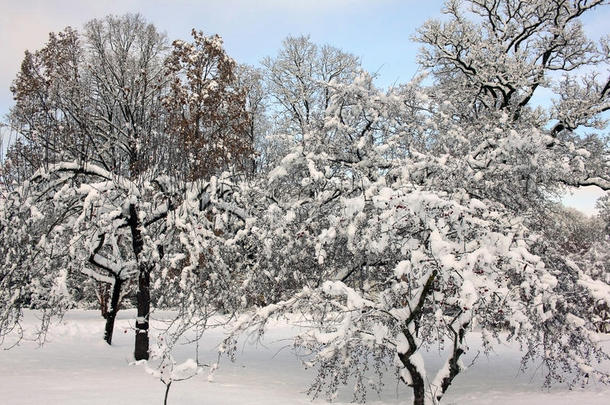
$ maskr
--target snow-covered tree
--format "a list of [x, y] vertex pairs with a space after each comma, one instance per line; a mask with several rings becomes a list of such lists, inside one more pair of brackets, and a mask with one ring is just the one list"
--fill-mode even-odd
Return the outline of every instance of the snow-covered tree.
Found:
[[[388, 369], [413, 390], [415, 404], [438, 403], [464, 368], [462, 362], [472, 330], [479, 329], [486, 351], [502, 339], [515, 340], [524, 351], [523, 366], [540, 361], [546, 373], [546, 384], [561, 380], [573, 384], [610, 378], [596, 363], [609, 359], [596, 334], [606, 327], [610, 293], [607, 276], [607, 233], [581, 234], [588, 221], [556, 210], [553, 197], [569, 186], [595, 185], [610, 189], [608, 138], [578, 131], [605, 126], [602, 113], [608, 110], [608, 82], [595, 73], [609, 61], [607, 40], [597, 45], [586, 38], [579, 18], [606, 1], [447, 0], [445, 22], [428, 21], [415, 38], [424, 45], [420, 58], [423, 74], [411, 82], [382, 92], [354, 56], [329, 46], [316, 46], [307, 37], [287, 38], [277, 56], [263, 60], [263, 71], [238, 67], [223, 51], [221, 40], [193, 31], [193, 43], [175, 41], [167, 52], [162, 37], [136, 17], [95, 21], [87, 25], [86, 48], [72, 29], [52, 36], [46, 48], [27, 56], [13, 88], [18, 103], [10, 116], [24, 140], [15, 149], [15, 179], [30, 179], [9, 188], [0, 206], [0, 248], [6, 257], [0, 282], [16, 291], [2, 294], [1, 335], [17, 324], [25, 300], [40, 308], [62, 308], [71, 304], [65, 281], [73, 269], [120, 287], [124, 279], [137, 278], [136, 359], [147, 359], [151, 292], [159, 303], [176, 309], [158, 358], [170, 374], [158, 374], [169, 387], [175, 363], [170, 350], [193, 327], [197, 336], [216, 310], [245, 310], [222, 348], [234, 355], [237, 336], [254, 328], [262, 335], [269, 318], [285, 315], [298, 316], [302, 329], [293, 342], [318, 372], [309, 392], [333, 397], [340, 385], [355, 381], [355, 399], [364, 401], [368, 388], [380, 388], [382, 374]], [[429, 376], [421, 352], [440, 346], [447, 354], [445, 365]], [[535, 105], [535, 97], [542, 88], [551, 88], [557, 97], [552, 106]], [[252, 171], [252, 147], [261, 147], [258, 171]], [[239, 176], [239, 168], [247, 168], [250, 176]], [[607, 215], [603, 199], [600, 218]]]
[[41, 327], [37, 336], [38, 341], [44, 341], [46, 328], [53, 316], [61, 313], [72, 306], [73, 302], [65, 282], [70, 269], [66, 254], [65, 239], [58, 242], [52, 249], [44, 242], [54, 237], [47, 235], [42, 223], [48, 225], [53, 219], [44, 216], [38, 208], [29, 204], [33, 197], [27, 187], [21, 187], [9, 193], [3, 190], [0, 197], [0, 301], [2, 309], [0, 315], [0, 338], [3, 343], [7, 335], [12, 335], [7, 344], [15, 344], [15, 335], [18, 341], [24, 335], [20, 323], [23, 314], [22, 308], [29, 307], [41, 310]]
[[[326, 113], [331, 97], [328, 85], [345, 83], [351, 81], [354, 74], [361, 70], [359, 59], [330, 45], [319, 46], [311, 42], [307, 36], [289, 37], [284, 40], [278, 53], [274, 58], [268, 57], [263, 60], [265, 88], [270, 98], [273, 132], [268, 141], [273, 142], [275, 157], [273, 164], [277, 165], [282, 157], [289, 152], [291, 146], [300, 142], [306, 142], [306, 136], [311, 131], [319, 131], [324, 125]], [[332, 139], [328, 139], [329, 145], [334, 143]]]
[[[596, 374], [588, 364], [605, 355], [595, 342], [587, 312], [576, 307], [574, 299], [591, 296], [587, 286], [578, 282], [577, 271], [563, 276], [557, 265], [546, 265], [540, 256], [529, 253], [538, 243], [520, 219], [492, 200], [478, 200], [462, 189], [450, 193], [414, 185], [410, 169], [419, 170], [408, 158], [398, 158], [385, 151], [396, 146], [392, 143], [361, 148], [366, 141], [359, 126], [346, 118], [356, 126], [342, 125], [342, 134], [350, 134], [354, 144], [343, 144], [342, 155], [322, 142], [312, 132], [304, 147], [296, 147], [267, 178], [267, 205], [249, 229], [258, 247], [244, 288], [252, 303], [264, 307], [245, 316], [234, 328], [235, 335], [254, 328], [263, 333], [267, 319], [288, 313], [301, 315], [298, 322], [305, 330], [295, 338], [295, 347], [305, 353], [315, 353], [305, 364], [318, 367], [318, 375], [309, 391], [313, 396], [325, 391], [332, 398], [339, 386], [355, 376], [356, 399], [364, 400], [373, 374], [380, 376], [384, 369], [395, 369], [400, 379], [414, 389], [415, 403], [438, 402], [464, 366], [459, 360], [468, 349], [466, 339], [474, 327], [482, 328], [485, 347], [492, 348], [503, 331], [520, 343], [530, 358], [539, 356], [548, 367], [548, 380], [565, 378], [558, 369], [574, 371], [574, 383]], [[336, 93], [333, 101], [343, 104], [347, 93], [353, 97], [353, 110], [367, 116], [376, 110], [384, 111], [394, 98], [377, 93], [358, 81]], [[445, 366], [428, 379], [420, 352], [439, 345], [449, 350]], [[566, 341], [554, 341], [557, 335], [565, 336]], [[229, 350], [235, 341], [227, 340]], [[596, 376], [608, 379], [601, 371]], [[361, 97], [365, 88], [369, 97]], [[372, 387], [380, 387], [380, 378]], [[330, 116], [326, 127], [332, 127]]]
[[[516, 211], [539, 208], [548, 198], [548, 194], [561, 192], [565, 186], [596, 185], [606, 190], [610, 186], [607, 167], [609, 149], [607, 138], [593, 135], [581, 137], [576, 131], [602, 127], [605, 123], [600, 113], [609, 109], [608, 79], [602, 72], [609, 62], [607, 39], [597, 45], [585, 36], [580, 17], [603, 5], [605, 1], [532, 1], [506, 0], [498, 1], [475, 0], [471, 1], [448, 1], [445, 6], [447, 17], [444, 21], [429, 21], [420, 28], [415, 38], [424, 45], [419, 60], [423, 68], [431, 73], [435, 84], [429, 88], [427, 109], [433, 111], [427, 129], [430, 135], [430, 151], [436, 155], [446, 157], [456, 174], [452, 175], [432, 167], [429, 181], [436, 181], [439, 187], [450, 188], [459, 182], [474, 195], [496, 200]], [[553, 105], [539, 105], [535, 98], [546, 88], [556, 95]]]
[[220, 287], [228, 294], [227, 279], [231, 277], [233, 255], [223, 251], [224, 241], [236, 231], [234, 218], [243, 223], [244, 214], [230, 198], [235, 187], [228, 178], [223, 178], [180, 183], [178, 179], [162, 176], [149, 181], [135, 182], [104, 170], [98, 166], [64, 162], [53, 165], [36, 173], [29, 182], [7, 196], [2, 205], [2, 247], [5, 251], [2, 282], [8, 287], [3, 292], [3, 334], [17, 322], [26, 299], [32, 307], [47, 310], [52, 314], [59, 314], [72, 303], [65, 284], [68, 278], [79, 272], [114, 286], [104, 339], [110, 344], [122, 283], [131, 278], [137, 279], [137, 307], [135, 356], [137, 360], [148, 358], [148, 332], [151, 309], [151, 291], [159, 295], [156, 302], [181, 309], [180, 316], [193, 318], [198, 315], [211, 313], [223, 303]]
[[[113, 324], [124, 284], [131, 279], [137, 283], [136, 360], [148, 358], [148, 334], [151, 305], [151, 277], [166, 281], [185, 271], [205, 273], [203, 262], [216, 263], [216, 257], [206, 255], [212, 239], [205, 231], [223, 233], [215, 218], [230, 211], [225, 201], [233, 187], [228, 180], [216, 181], [224, 170], [237, 166], [250, 152], [245, 129], [249, 120], [243, 95], [234, 76], [235, 62], [224, 53], [220, 37], [206, 37], [194, 31], [194, 44], [176, 40], [170, 53], [163, 36], [139, 16], [128, 15], [92, 21], [86, 25], [84, 37], [71, 29], [50, 37], [49, 43], [39, 51], [27, 54], [13, 88], [17, 103], [11, 112], [11, 123], [21, 136], [23, 146], [18, 151], [24, 155], [31, 149], [37, 158], [28, 161], [29, 180], [17, 185], [16, 201], [5, 215], [10, 218], [10, 209], [29, 210], [37, 214], [23, 220], [36, 231], [29, 237], [34, 245], [70, 264], [69, 268], [112, 286], [105, 338], [110, 344]], [[23, 301], [9, 299], [6, 308], [19, 314]], [[45, 264], [40, 271], [48, 278], [62, 267]], [[14, 238], [7, 227], [2, 229], [3, 237]], [[165, 285], [160, 282], [154, 290], [163, 294]], [[26, 260], [32, 260], [38, 255], [22, 252]], [[181, 105], [182, 98], [190, 100], [187, 104]], [[11, 273], [12, 266], [1, 270]], [[221, 200], [221, 209], [214, 204]]]
[[603, 196], [596, 202], [596, 206], [598, 210], [598, 216], [600, 219], [605, 224], [606, 230], [608, 233], [610, 230], [610, 193], [605, 193], [607, 194]]
[[[607, 303], [610, 299], [607, 282], [590, 276], [558, 249], [558, 241], [545, 237], [535, 220], [538, 214], [547, 215], [553, 195], [570, 186], [594, 184], [608, 189], [608, 140], [595, 135], [579, 136], [575, 128], [602, 125], [600, 113], [607, 110], [607, 84], [589, 75], [577, 86], [572, 75], [556, 81], [557, 103], [551, 108], [535, 107], [531, 101], [537, 89], [551, 84], [554, 71], [570, 71], [609, 62], [604, 42], [599, 48], [585, 38], [578, 17], [604, 2], [525, 2], [508, 0], [491, 2], [471, 1], [469, 9], [456, 1], [447, 2], [448, 22], [427, 22], [417, 36], [426, 45], [420, 63], [432, 72], [433, 84], [425, 87], [423, 77], [385, 93], [375, 89], [367, 75], [351, 69], [339, 82], [318, 80], [314, 83], [285, 78], [285, 127], [297, 142], [260, 183], [251, 206], [260, 208], [250, 229], [254, 240], [244, 296], [262, 307], [244, 316], [223, 348], [232, 352], [237, 335], [253, 328], [262, 334], [270, 317], [298, 313], [303, 330], [295, 339], [295, 346], [312, 355], [307, 364], [319, 370], [309, 393], [315, 395], [326, 390], [330, 397], [354, 376], [356, 399], [363, 400], [372, 376], [390, 367], [414, 391], [414, 404], [437, 403], [463, 368], [460, 359], [468, 349], [467, 338], [474, 327], [481, 329], [485, 348], [490, 350], [504, 332], [524, 350], [523, 366], [540, 361], [545, 367], [547, 385], [559, 380], [574, 384], [597, 378], [608, 383], [610, 376], [595, 364], [609, 358], [597, 338], [597, 321], [586, 302]], [[439, 346], [447, 348], [446, 364], [428, 379], [420, 351]], [[300, 59], [308, 72], [316, 59], [312, 50]], [[267, 62], [271, 78], [279, 67]], [[310, 108], [323, 99], [323, 109]]]
[[[590, 318], [600, 332], [610, 332], [610, 302], [603, 292], [608, 291], [607, 287], [610, 283], [610, 230], [607, 203], [608, 199], [607, 195], [598, 200], [597, 206], [599, 210], [598, 214], [590, 218], [573, 215], [567, 217], [572, 221], [560, 221], [548, 227], [552, 230], [563, 230], [562, 234], [557, 232], [564, 242], [563, 246], [559, 243], [561, 250], [582, 273], [582, 283], [591, 286], [593, 294], [589, 299], [588, 305], [591, 313]], [[566, 222], [568, 226], [566, 230]]]

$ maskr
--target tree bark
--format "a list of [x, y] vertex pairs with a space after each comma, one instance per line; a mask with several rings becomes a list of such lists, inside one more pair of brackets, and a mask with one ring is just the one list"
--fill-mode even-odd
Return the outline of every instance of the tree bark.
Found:
[[151, 267], [140, 256], [144, 247], [137, 210], [135, 205], [131, 204], [129, 208], [129, 216], [128, 223], [131, 231], [132, 239], [132, 246], [135, 258], [138, 263], [138, 280], [137, 303], [136, 333], [135, 340], [134, 357], [136, 361], [149, 359], [149, 337], [148, 333], [149, 327], [150, 299], [150, 275]]
[[150, 297], [150, 270], [147, 268], [141, 268], [139, 272], [138, 282], [137, 303], [136, 333], [135, 340], [135, 349], [134, 354], [135, 360], [149, 360], [149, 337], [148, 333], [149, 327]]
[[120, 297], [123, 281], [120, 277], [115, 277], [112, 292], [110, 307], [106, 314], [106, 323], [105, 328], [104, 339], [110, 346], [112, 343], [112, 339], [114, 327], [115, 320], [119, 309], [119, 305]]
[[167, 405], [168, 396], [169, 392], [172, 382], [173, 381], [169, 381], [166, 385], [166, 387], [164, 399], [164, 405]]
[[411, 363], [409, 358], [412, 353], [408, 353], [404, 354], [402, 353], [398, 356], [405, 367], [406, 367], [411, 377], [411, 383], [409, 385], [412, 389], [414, 395], [413, 404], [416, 405], [425, 405], [425, 382], [421, 374], [415, 365]]
[[466, 322], [461, 324], [457, 332], [450, 324], [450, 331], [454, 334], [453, 344], [453, 348], [451, 356], [448, 360], [449, 366], [449, 374], [442, 379], [441, 383], [441, 393], [436, 395], [436, 400], [440, 401], [443, 396], [447, 391], [456, 376], [460, 373], [461, 369], [459, 363], [459, 359], [465, 352], [462, 345], [469, 322]]
[[409, 373], [412, 381], [408, 385], [412, 388], [414, 396], [413, 405], [425, 405], [426, 401], [426, 390], [424, 378], [422, 374], [415, 364], [411, 360], [411, 356], [417, 351], [418, 347], [416, 343], [415, 339], [409, 327], [412, 322], [414, 327], [419, 324], [419, 320], [422, 315], [422, 310], [426, 299], [432, 292], [434, 281], [437, 275], [437, 270], [434, 270], [429, 276], [420, 294], [417, 304], [413, 309], [404, 324], [402, 332], [408, 341], [409, 347], [406, 353], [398, 353], [399, 358]]

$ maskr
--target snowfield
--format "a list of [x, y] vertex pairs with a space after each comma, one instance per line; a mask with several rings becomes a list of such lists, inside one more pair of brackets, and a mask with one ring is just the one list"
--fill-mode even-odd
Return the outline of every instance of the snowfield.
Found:
[[[3, 404], [162, 404], [165, 387], [158, 379], [145, 372], [145, 365], [132, 365], [134, 311], [128, 310], [119, 312], [112, 348], [102, 341], [104, 323], [98, 311], [69, 311], [62, 322], [51, 326], [45, 346], [39, 347], [33, 342], [24, 341], [11, 349], [0, 352], [0, 397]], [[188, 380], [173, 383], [169, 395], [169, 404], [309, 404], [313, 401], [304, 393], [312, 377], [312, 371], [303, 369], [300, 361], [291, 351], [288, 339], [295, 329], [284, 322], [276, 322], [265, 336], [263, 344], [245, 341], [235, 364], [222, 357], [212, 382], [208, 381], [208, 369]], [[584, 389], [568, 390], [567, 386], [555, 386], [550, 391], [542, 389], [542, 370], [519, 373], [520, 354], [515, 346], [501, 345], [488, 357], [481, 353], [476, 364], [458, 376], [442, 403], [447, 404], [591, 404], [607, 404], [610, 397], [610, 388], [593, 382]], [[395, 381], [390, 373], [386, 378], [385, 390], [380, 395], [370, 392], [367, 404], [411, 404], [410, 390]], [[207, 333], [200, 343], [199, 358], [201, 363], [212, 364], [217, 361], [217, 346], [225, 333], [220, 327]], [[179, 346], [176, 351], [178, 363], [195, 356], [195, 344]], [[470, 352], [464, 363], [469, 365], [479, 349], [479, 335], [474, 333], [468, 342]], [[424, 355], [427, 366], [438, 368], [441, 364], [441, 358], [435, 350]], [[31, 335], [37, 324], [36, 314], [30, 311], [26, 313], [24, 324]], [[351, 403], [351, 387], [343, 387], [334, 403]], [[312, 403], [328, 403], [324, 398], [319, 398]], [[152, 322], [153, 337], [158, 323]], [[602, 338], [610, 342], [610, 335]]]

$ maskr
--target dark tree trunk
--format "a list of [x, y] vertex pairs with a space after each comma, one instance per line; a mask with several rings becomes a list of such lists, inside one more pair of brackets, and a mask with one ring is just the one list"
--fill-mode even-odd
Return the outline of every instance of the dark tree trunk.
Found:
[[422, 374], [415, 364], [411, 360], [411, 356], [419, 349], [410, 328], [412, 322], [416, 331], [419, 327], [419, 321], [422, 315], [423, 307], [426, 299], [432, 292], [433, 284], [437, 274], [435, 269], [428, 278], [422, 290], [417, 304], [413, 309], [410, 315], [405, 322], [402, 332], [407, 340], [409, 347], [406, 353], [398, 353], [399, 358], [409, 373], [412, 381], [408, 384], [412, 389], [414, 396], [413, 405], [425, 405], [426, 391], [424, 378]]
[[149, 337], [148, 333], [149, 327], [150, 299], [150, 274], [151, 268], [147, 263], [140, 255], [144, 247], [137, 210], [135, 205], [131, 204], [129, 208], [129, 218], [128, 223], [131, 231], [132, 239], [132, 247], [138, 266], [139, 273], [138, 278], [137, 306], [136, 330], [134, 356], [135, 360], [149, 360]]
[[[412, 388], [414, 396], [413, 405], [425, 405], [425, 382], [421, 374], [415, 365], [410, 361], [410, 357], [412, 353], [408, 353], [404, 354], [402, 352], [399, 356], [400, 360], [407, 369], [411, 377], [411, 383], [408, 385]], [[416, 350], [412, 350], [413, 353]]]
[[447, 391], [456, 376], [460, 373], [461, 369], [459, 365], [459, 358], [466, 352], [461, 348], [468, 324], [468, 322], [461, 324], [457, 332], [450, 324], [450, 330], [454, 336], [452, 356], [449, 359], [449, 374], [441, 381], [441, 393], [437, 394], [436, 398], [439, 402], [442, 397]]
[[[108, 313], [109, 307], [108, 309], [109, 296], [108, 298], [109, 293], [107, 284], [102, 282], [98, 282], [98, 288], [100, 308], [101, 314], [104, 319], [108, 319]], [[90, 259], [90, 262], [95, 261], [92, 259]]]
[[164, 405], [167, 405], [168, 396], [169, 392], [172, 382], [173, 381], [169, 381], [166, 385], [166, 387], [164, 399]]
[[120, 277], [115, 277], [113, 286], [111, 299], [110, 306], [106, 313], [106, 323], [105, 328], [104, 339], [110, 346], [112, 342], [113, 331], [116, 317], [119, 310], [119, 303], [120, 297], [123, 281]]
[[134, 354], [135, 360], [149, 360], [149, 337], [148, 333], [149, 327], [150, 297], [150, 270], [147, 268], [141, 268], [139, 274], [138, 282], [137, 301], [136, 335], [135, 338], [135, 349]]

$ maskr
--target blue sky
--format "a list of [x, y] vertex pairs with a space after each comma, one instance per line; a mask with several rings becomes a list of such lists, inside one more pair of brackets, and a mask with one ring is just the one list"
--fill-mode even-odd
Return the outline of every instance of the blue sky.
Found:
[[[0, 115], [6, 114], [12, 102], [9, 86], [18, 69], [25, 49], [35, 50], [44, 45], [49, 31], [57, 31], [68, 25], [79, 28], [88, 20], [110, 14], [137, 12], [153, 23], [171, 39], [188, 38], [191, 28], [201, 29], [208, 34], [216, 33], [222, 36], [228, 53], [239, 62], [256, 65], [263, 57], [275, 54], [286, 36], [291, 35], [309, 34], [314, 42], [330, 44], [359, 56], [367, 70], [378, 73], [378, 85], [385, 86], [410, 80], [417, 70], [415, 60], [419, 46], [409, 39], [425, 20], [441, 16], [442, 0], [164, 0], [0, 0]], [[607, 23], [610, 19], [610, 6], [586, 17], [585, 27], [591, 37], [597, 38], [608, 33]], [[588, 213], [592, 212], [594, 199], [601, 193], [593, 189], [580, 191], [575, 198], [568, 198], [566, 202]]]
[[287, 35], [309, 34], [314, 42], [331, 44], [361, 57], [365, 68], [370, 71], [379, 71], [379, 85], [389, 85], [396, 81], [406, 81], [412, 77], [417, 68], [414, 62], [418, 46], [410, 41], [410, 37], [425, 20], [440, 15], [442, 0], [417, 1], [413, 0], [240, 0], [128, 0], [118, 1], [64, 0], [0, 0], [3, 4], [0, 16], [0, 50], [3, 56], [0, 66], [0, 111], [5, 112], [12, 102], [8, 88], [17, 71], [25, 49], [36, 49], [44, 45], [49, 31], [57, 31], [68, 25], [78, 28], [90, 19], [110, 14], [122, 14], [128, 12], [138, 12], [167, 34], [170, 39], [189, 38], [191, 28], [200, 29], [209, 34], [216, 33], [222, 35], [228, 53], [240, 63], [257, 64], [263, 57], [275, 54]]

